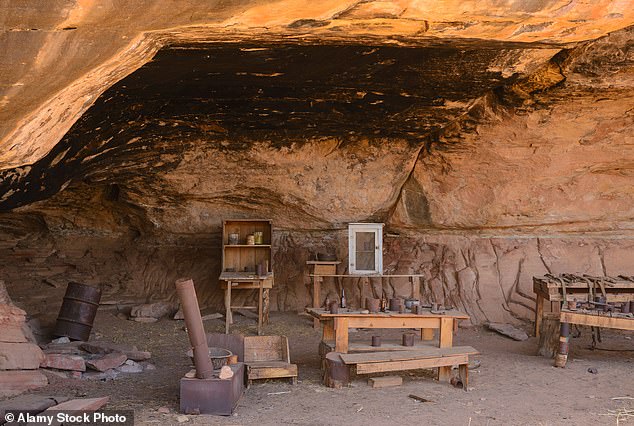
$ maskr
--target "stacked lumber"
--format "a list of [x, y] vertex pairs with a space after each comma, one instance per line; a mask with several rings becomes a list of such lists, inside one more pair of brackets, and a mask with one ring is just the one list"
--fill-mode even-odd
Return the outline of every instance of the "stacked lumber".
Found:
[[40, 347], [29, 341], [25, 332], [26, 322], [26, 312], [12, 304], [5, 287], [4, 282], [0, 280], [0, 398], [19, 394], [28, 390], [47, 385], [49, 380], [38, 370], [45, 357]]

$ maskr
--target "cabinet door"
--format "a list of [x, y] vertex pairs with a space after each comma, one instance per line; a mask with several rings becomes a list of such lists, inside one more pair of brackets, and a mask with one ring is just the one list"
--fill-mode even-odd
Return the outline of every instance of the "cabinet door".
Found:
[[380, 225], [350, 225], [349, 236], [349, 270], [351, 274], [381, 273], [382, 269], [382, 230]]

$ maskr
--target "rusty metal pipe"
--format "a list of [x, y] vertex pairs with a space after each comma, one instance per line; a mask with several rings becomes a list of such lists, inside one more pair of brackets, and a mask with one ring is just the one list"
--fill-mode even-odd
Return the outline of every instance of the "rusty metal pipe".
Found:
[[190, 279], [178, 279], [175, 284], [182, 306], [186, 325], [192, 349], [197, 378], [206, 379], [211, 378], [213, 374], [213, 366], [211, 361], [202, 319], [196, 294], [193, 281]]

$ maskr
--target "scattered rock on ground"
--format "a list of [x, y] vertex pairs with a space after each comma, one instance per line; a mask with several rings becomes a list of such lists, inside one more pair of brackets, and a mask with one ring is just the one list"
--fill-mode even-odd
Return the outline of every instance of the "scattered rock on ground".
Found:
[[70, 339], [66, 336], [64, 336], [52, 340], [51, 343], [56, 344], [61, 344], [70, 343]]
[[60, 370], [85, 371], [86, 369], [85, 361], [81, 356], [75, 355], [48, 353], [50, 354], [45, 354], [45, 359], [40, 365], [40, 367], [45, 368], [54, 368]]
[[173, 302], [155, 302], [157, 303], [145, 304], [136, 306], [131, 309], [130, 316], [133, 318], [152, 318], [159, 319], [166, 316], [170, 316], [174, 314], [178, 309], [178, 304]]
[[90, 368], [97, 371], [104, 372], [110, 369], [113, 369], [121, 365], [127, 360], [127, 356], [125, 354], [113, 352], [105, 355], [100, 358], [92, 360], [87, 360], [86, 365]]
[[182, 307], [179, 307], [178, 311], [174, 314], [173, 319], [176, 320], [184, 320], [184, 313], [182, 309]]
[[142, 365], [136, 362], [131, 360], [127, 360], [124, 364], [118, 367], [117, 366], [117, 371], [124, 373], [139, 373], [143, 372], [144, 369]]

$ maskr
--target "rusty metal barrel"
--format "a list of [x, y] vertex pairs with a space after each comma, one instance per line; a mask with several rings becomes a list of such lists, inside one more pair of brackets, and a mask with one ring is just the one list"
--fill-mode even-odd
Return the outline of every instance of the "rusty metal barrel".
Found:
[[54, 331], [54, 336], [66, 336], [73, 340], [88, 341], [101, 296], [101, 290], [95, 287], [75, 282], [69, 282], [59, 313]]

